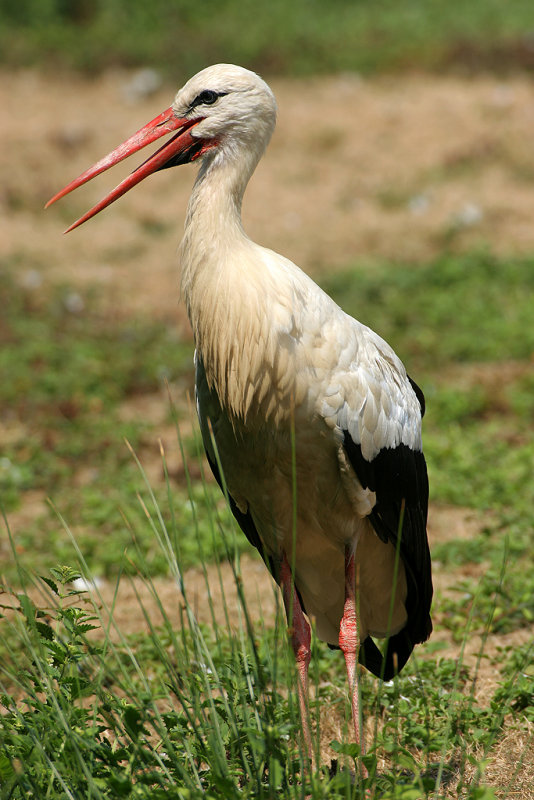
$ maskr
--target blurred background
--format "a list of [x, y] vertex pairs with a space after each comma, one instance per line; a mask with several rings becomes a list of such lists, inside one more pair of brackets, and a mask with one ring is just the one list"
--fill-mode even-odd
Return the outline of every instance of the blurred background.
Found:
[[366, 0], [335, 0], [327, 5], [316, 0], [297, 0], [289, 5], [281, 0], [264, 1], [208, 0], [198, 4], [185, 0], [154, 0], [150, 4], [131, 0], [1, 0], [0, 11], [2, 24], [0, 35], [1, 59], [6, 66], [36, 66], [53, 69], [74, 68], [92, 76], [110, 67], [154, 67], [173, 80], [195, 72], [210, 63], [225, 61], [240, 63], [269, 75], [294, 76], [348, 71], [369, 74], [410, 69], [472, 73], [483, 69], [498, 73], [534, 68], [533, 16], [531, 3], [525, 0], [506, 3], [501, 0], [478, 0], [461, 6], [441, 0], [406, 0], [402, 3], [386, 0], [377, 3]]
[[[138, 515], [139, 472], [122, 439], [131, 441], [163, 506], [167, 501], [158, 439], [166, 448], [179, 524], [189, 525], [191, 508], [173, 419], [178, 416], [194, 477], [199, 477], [197, 429], [191, 412], [192, 340], [179, 292], [177, 250], [195, 166], [156, 174], [84, 227], [64, 237], [60, 233], [134, 167], [124, 163], [44, 212], [47, 198], [170, 104], [175, 91], [198, 69], [223, 60], [259, 71], [272, 85], [280, 107], [277, 131], [244, 199], [244, 223], [252, 238], [285, 254], [314, 276], [347, 310], [390, 340], [428, 397], [425, 438], [432, 487], [431, 536], [443, 586], [478, 579], [501, 564], [503, 538], [510, 535], [519, 553], [531, 555], [533, 434], [534, 272], [534, 9], [531, 0], [477, 0], [460, 4], [444, 0], [319, 1], [150, 0], [0, 0], [0, 490], [21, 562], [36, 571], [71, 555], [71, 544], [46, 498], [50, 497], [74, 531], [90, 567], [100, 576], [116, 574]], [[154, 573], [167, 570], [146, 526], [136, 531], [136, 547]], [[513, 608], [518, 625], [531, 613], [533, 593], [518, 565], [514, 593], [531, 598]], [[0, 538], [5, 574], [16, 574], [7, 533]], [[184, 536], [184, 566], [199, 562], [197, 543]], [[165, 381], [169, 384], [175, 412], [169, 406]], [[136, 564], [135, 547], [124, 569]], [[206, 499], [200, 490], [198, 516]]]

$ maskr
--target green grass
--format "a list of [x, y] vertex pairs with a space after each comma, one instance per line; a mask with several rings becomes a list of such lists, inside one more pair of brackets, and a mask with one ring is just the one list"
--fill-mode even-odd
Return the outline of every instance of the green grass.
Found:
[[[0, 383], [2, 422], [8, 433], [0, 462], [0, 499], [9, 519], [23, 510], [35, 490], [51, 495], [57, 510], [13, 526], [13, 552], [3, 571], [7, 597], [20, 610], [6, 613], [0, 645], [0, 684], [5, 712], [0, 716], [0, 798], [280, 797], [347, 798], [353, 796], [349, 771], [306, 773], [299, 748], [297, 708], [291, 690], [295, 677], [282, 619], [255, 622], [250, 636], [244, 605], [237, 634], [224, 625], [200, 627], [187, 596], [180, 598], [180, 575], [189, 567], [227, 558], [235, 565], [247, 544], [235, 526], [218, 488], [202, 479], [198, 434], [182, 442], [184, 461], [191, 468], [176, 479], [161, 462], [161, 477], [152, 487], [139, 470], [159, 432], [151, 419], [125, 423], [120, 411], [124, 402], [163, 390], [165, 378], [180, 387], [191, 382], [191, 347], [178, 342], [171, 326], [140, 318], [134, 322], [106, 314], [101, 298], [89, 290], [70, 312], [66, 286], [41, 295], [20, 287], [7, 270], [1, 276], [0, 360], [7, 380]], [[367, 759], [371, 797], [410, 800], [445, 798], [448, 790], [467, 800], [513, 797], [515, 775], [505, 775], [497, 794], [485, 784], [484, 769], [510, 726], [522, 733], [524, 759], [533, 742], [532, 645], [486, 653], [487, 637], [531, 630], [534, 613], [532, 465], [534, 461], [531, 310], [534, 306], [534, 262], [474, 255], [449, 255], [415, 268], [397, 264], [367, 265], [324, 279], [325, 288], [351, 313], [374, 328], [393, 344], [428, 397], [424, 431], [433, 502], [472, 509], [485, 523], [471, 539], [450, 540], [434, 548], [435, 568], [451, 576], [447, 594], [435, 597], [439, 624], [458, 645], [458, 659], [440, 659], [438, 639], [421, 649], [395, 682], [382, 686], [368, 675], [361, 680], [364, 716], [377, 721]], [[69, 571], [48, 572], [55, 563], [71, 563], [84, 574], [127, 580], [125, 573], [141, 573], [148, 585], [157, 574], [174, 576], [184, 624], [176, 631], [161, 608], [164, 625], [126, 639], [82, 596], [70, 594]], [[342, 657], [314, 642], [312, 671], [318, 697], [311, 710], [348, 718]], [[478, 670], [462, 661], [463, 646], [477, 633], [482, 641], [479, 662], [490, 660], [497, 678], [495, 690], [481, 699], [473, 694]], [[49, 598], [37, 603], [27, 574], [44, 574]], [[355, 748], [339, 744], [338, 761], [354, 768]], [[517, 368], [498, 376], [511, 357]], [[131, 441], [140, 465], [122, 439]], [[94, 480], [79, 479], [94, 469]], [[62, 517], [77, 534], [72, 538]]]
[[[229, 798], [357, 798], [366, 789], [375, 800], [417, 800], [446, 797], [449, 784], [456, 785], [455, 796], [471, 800], [491, 800], [496, 797], [483, 780], [484, 764], [502, 737], [505, 718], [526, 729], [532, 717], [531, 647], [500, 654], [494, 665], [503, 675], [498, 689], [482, 704], [474, 698], [476, 671], [470, 672], [460, 658], [417, 661], [397, 679], [383, 686], [365, 674], [361, 682], [363, 714], [377, 723], [365, 759], [370, 777], [354, 778], [359, 753], [356, 746], [332, 742], [339, 759], [338, 768], [308, 771], [300, 749], [293, 666], [279, 609], [274, 629], [250, 628], [245, 602], [241, 603], [241, 625], [232, 631], [226, 625], [200, 626], [180, 578], [180, 565], [167, 545], [176, 535], [162, 522], [157, 505], [150, 508], [153, 530], [175, 576], [183, 612], [182, 628], [171, 625], [161, 606], [164, 624], [158, 629], [149, 622], [149, 634], [113, 640], [97, 606], [70, 586], [80, 572], [69, 567], [57, 567], [39, 581], [47, 597], [39, 603], [31, 600], [23, 577], [24, 590], [4, 593], [15, 610], [8, 613], [0, 673], [3, 713], [0, 719], [0, 798], [35, 798]], [[313, 725], [320, 726], [318, 713], [347, 713], [347, 698], [337, 690], [343, 683], [341, 655], [313, 645], [312, 676], [317, 698], [311, 703]], [[230, 554], [234, 543], [229, 528], [225, 538]], [[514, 783], [512, 774], [503, 780], [503, 788]], [[242, 593], [237, 566], [235, 589]], [[377, 765], [385, 754], [388, 767]]]
[[[0, 460], [0, 505], [7, 512], [19, 509], [34, 492], [51, 497], [69, 520], [80, 530], [80, 542], [90, 566], [101, 574], [114, 573], [126, 547], [130, 545], [142, 513], [135, 496], [139, 490], [137, 467], [124, 439], [140, 452], [157, 448], [157, 434], [148, 420], [123, 421], [121, 404], [165, 389], [163, 381], [175, 381], [179, 376], [190, 385], [192, 373], [192, 346], [179, 341], [173, 325], [140, 318], [134, 321], [103, 311], [102, 299], [91, 291], [79, 298], [75, 313], [69, 310], [68, 298], [74, 293], [66, 287], [56, 287], [49, 294], [19, 287], [6, 272], [0, 274], [0, 302], [3, 312], [0, 328], [0, 374], [9, 377], [1, 382], [0, 399], [7, 435]], [[52, 508], [16, 531], [19, 556], [38, 570], [47, 568], [52, 552], [55, 560], [69, 560], [73, 554]], [[144, 540], [142, 527], [136, 543], [155, 572], [165, 569], [150, 540]], [[182, 500], [180, 517], [186, 525], [191, 516], [185, 488], [175, 490]], [[203, 493], [193, 498], [200, 516], [207, 502]], [[162, 408], [169, 404], [161, 391]], [[134, 550], [132, 560], [139, 563]], [[13, 575], [12, 565], [6, 572]]]
[[[9, 409], [10, 426], [25, 425], [29, 428], [23, 438], [11, 437], [14, 443], [5, 450], [0, 473], [4, 502], [8, 508], [16, 502], [17, 492], [32, 487], [48, 491], [77, 466], [82, 458], [86, 464], [90, 461], [105, 473], [109, 462], [117, 462], [117, 441], [126, 436], [137, 445], [145, 429], [142, 423], [123, 423], [118, 416], [118, 404], [127, 397], [133, 398], [158, 389], [164, 377], [171, 381], [190, 364], [191, 348], [180, 343], [171, 326], [149, 320], [127, 320], [99, 310], [99, 302], [91, 292], [84, 298], [65, 287], [58, 287], [49, 295], [18, 287], [6, 270], [0, 273], [0, 302], [4, 311], [0, 328], [0, 372], [9, 378], [1, 383], [2, 406]], [[76, 299], [75, 311], [70, 311], [73, 295]], [[126, 451], [120, 461], [129, 460]]]
[[528, 37], [532, 30], [531, 4], [526, 0], [516, 0], [504, 10], [500, 0], [483, 0], [461, 5], [435, 0], [424, 4], [418, 0], [372, 2], [343, 0], [328, 4], [312, 0], [258, 2], [231, 0], [207, 0], [199, 6], [183, 0], [154, 0], [149, 5], [138, 0], [109, 0], [105, 2], [50, 0], [0, 0], [0, 59], [7, 65], [35, 64], [66, 65], [94, 73], [95, 68], [122, 65], [156, 66], [172, 76], [186, 76], [209, 64], [221, 61], [238, 63], [270, 74], [299, 75], [345, 71], [372, 72], [416, 68], [486, 69], [499, 71], [532, 67]]
[[[534, 352], [534, 332], [531, 312], [534, 301], [534, 258], [500, 259], [488, 253], [475, 252], [462, 255], [447, 253], [436, 260], [421, 266], [405, 265], [372, 265], [334, 274], [323, 280], [323, 286], [348, 312], [370, 326], [393, 345], [412, 373], [431, 372], [439, 374], [447, 365], [470, 362], [505, 361], [512, 359], [529, 360]], [[460, 395], [454, 400], [449, 393], [446, 402], [466, 403]], [[532, 377], [524, 379], [532, 386]], [[533, 409], [530, 403], [527, 413]]]

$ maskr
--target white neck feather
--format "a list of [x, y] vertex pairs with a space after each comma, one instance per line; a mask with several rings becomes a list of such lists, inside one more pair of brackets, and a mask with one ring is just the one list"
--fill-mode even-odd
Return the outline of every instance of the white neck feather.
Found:
[[272, 344], [269, 340], [269, 320], [263, 304], [269, 290], [270, 276], [263, 263], [263, 249], [251, 241], [244, 232], [241, 219], [241, 203], [246, 186], [262, 154], [264, 147], [253, 150], [244, 147], [238, 152], [216, 151], [205, 158], [194, 186], [189, 204], [181, 250], [182, 278], [182, 291], [193, 330], [197, 351], [203, 363], [209, 386], [217, 392], [221, 404], [235, 417], [245, 418], [257, 393], [257, 384], [266, 367], [265, 360], [272, 360]]

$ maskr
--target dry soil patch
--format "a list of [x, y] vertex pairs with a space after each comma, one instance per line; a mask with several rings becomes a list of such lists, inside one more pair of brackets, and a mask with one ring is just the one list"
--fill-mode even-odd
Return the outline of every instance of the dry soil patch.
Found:
[[[480, 244], [497, 253], [525, 253], [534, 250], [532, 215], [534, 151], [531, 145], [534, 122], [534, 83], [522, 76], [501, 81], [493, 77], [461, 78], [412, 75], [371, 81], [349, 75], [330, 78], [272, 82], [279, 104], [279, 120], [275, 136], [250, 186], [244, 204], [244, 223], [252, 238], [287, 255], [312, 274], [362, 260], [381, 258], [416, 262], [440, 252], [445, 243], [460, 250]], [[80, 230], [62, 238], [61, 231], [139, 162], [119, 166], [44, 213], [43, 203], [66, 183], [168, 105], [176, 87], [167, 85], [150, 97], [133, 104], [124, 95], [129, 73], [111, 73], [87, 82], [67, 74], [56, 78], [31, 71], [3, 75], [0, 81], [0, 167], [3, 176], [0, 199], [0, 258], [16, 262], [22, 280], [27, 276], [82, 285], [98, 282], [108, 293], [110, 308], [184, 317], [178, 298], [177, 250], [195, 167], [166, 171], [150, 179]]]

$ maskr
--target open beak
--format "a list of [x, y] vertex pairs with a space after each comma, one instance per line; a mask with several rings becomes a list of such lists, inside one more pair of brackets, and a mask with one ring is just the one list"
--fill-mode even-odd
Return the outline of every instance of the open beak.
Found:
[[96, 205], [70, 226], [65, 234], [82, 224], [108, 206], [149, 175], [157, 171], [168, 167], [187, 163], [194, 160], [216, 143], [191, 136], [191, 130], [202, 118], [192, 120], [185, 118], [177, 118], [171, 107], [148, 123], [115, 149], [75, 179], [48, 201], [46, 208], [64, 196], [134, 153], [168, 133], [177, 131], [172, 137]]

